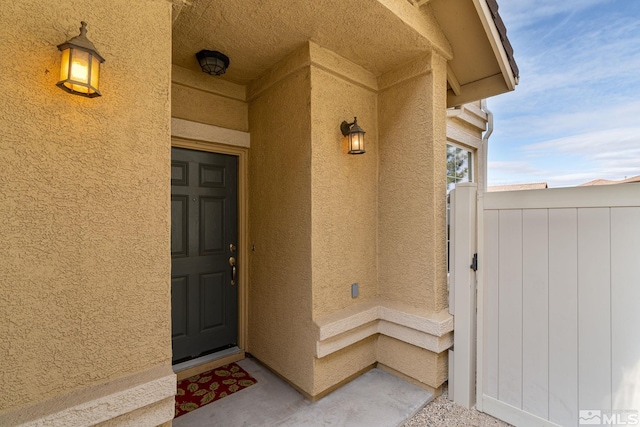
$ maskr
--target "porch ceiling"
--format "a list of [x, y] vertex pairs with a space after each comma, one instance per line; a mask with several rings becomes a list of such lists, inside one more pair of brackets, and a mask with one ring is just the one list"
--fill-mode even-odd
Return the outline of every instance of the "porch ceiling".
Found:
[[[218, 50], [230, 57], [230, 66], [223, 79], [244, 85], [257, 77], [310, 39], [319, 44], [362, 66], [377, 75], [394, 68], [421, 53], [430, 51], [435, 44], [389, 9], [400, 7], [403, 14], [410, 18], [424, 19], [418, 9], [403, 0], [387, 6], [376, 0], [261, 0], [254, 2], [214, 0], [193, 0], [191, 5], [182, 8], [173, 25], [173, 63], [188, 69], [200, 71], [194, 55], [201, 49]], [[440, 49], [446, 52], [449, 48], [448, 43], [438, 29], [434, 39], [442, 45]]]
[[435, 49], [449, 60], [449, 84], [448, 105], [452, 106], [496, 95], [514, 89], [517, 78], [509, 67], [509, 57], [505, 54], [503, 36], [497, 28], [486, 0], [433, 0], [427, 1], [401, 0], [260, 0], [252, 2], [221, 0], [177, 0], [174, 12], [172, 60], [174, 64], [196, 71], [200, 71], [194, 54], [203, 49], [220, 51], [230, 57], [230, 67], [222, 79], [244, 85], [256, 78], [309, 40], [333, 51], [377, 75], [396, 68], [422, 54]]

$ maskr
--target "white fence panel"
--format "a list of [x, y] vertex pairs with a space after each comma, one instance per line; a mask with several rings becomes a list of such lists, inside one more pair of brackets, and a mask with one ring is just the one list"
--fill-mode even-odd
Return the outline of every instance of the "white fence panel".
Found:
[[611, 310], [610, 297], [611, 293], [610, 278], [610, 208], [580, 208], [578, 213], [578, 332], [579, 352], [578, 356], [579, 374], [579, 408], [611, 410], [611, 405]]
[[522, 271], [523, 267], [522, 250], [522, 212], [518, 210], [499, 211], [498, 238], [498, 280], [497, 284], [498, 292], [498, 396], [499, 400], [515, 407], [522, 408], [522, 363], [523, 359], [522, 348], [523, 337], [522, 332]]
[[[497, 286], [486, 287], [482, 300], [484, 304], [479, 311], [479, 317], [484, 320], [483, 325], [482, 338], [478, 343], [483, 346], [482, 358], [483, 362], [478, 365], [483, 375], [485, 395], [498, 400], [498, 352], [499, 298]], [[498, 248], [499, 218], [498, 211], [487, 211], [484, 216], [484, 251], [479, 254], [482, 258], [481, 263], [484, 267], [485, 272], [484, 276], [487, 283], [498, 283], [498, 263], [499, 257]], [[481, 310], [484, 315], [480, 315]], [[480, 293], [478, 296], [480, 301]]]
[[549, 211], [549, 379], [549, 421], [565, 426], [574, 425], [578, 415], [578, 272], [577, 250], [578, 245], [577, 224], [577, 209], [554, 209]]
[[522, 255], [523, 259], [522, 294], [522, 380], [523, 384], [522, 397], [522, 409], [547, 420], [549, 409], [548, 405], [549, 373], [549, 291], [548, 287], [549, 271], [549, 234], [540, 230], [548, 231], [548, 210], [542, 209], [528, 209], [522, 211], [523, 223]]
[[541, 425], [579, 426], [580, 416], [603, 414], [603, 422], [617, 410], [640, 411], [640, 184], [627, 184], [606, 187], [538, 190], [482, 194], [478, 210], [480, 229], [478, 308], [478, 408], [518, 426]]
[[627, 410], [634, 407], [640, 411], [640, 239], [637, 232], [640, 228], [640, 208], [617, 208], [611, 210], [611, 276], [612, 368], [612, 410]]

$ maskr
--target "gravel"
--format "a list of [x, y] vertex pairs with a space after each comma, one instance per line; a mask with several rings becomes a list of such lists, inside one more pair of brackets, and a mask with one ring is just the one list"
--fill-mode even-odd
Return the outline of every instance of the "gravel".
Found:
[[441, 395], [428, 404], [411, 419], [404, 424], [404, 427], [452, 427], [459, 426], [469, 427], [473, 426], [480, 427], [513, 427], [509, 424], [474, 409], [467, 409], [457, 405], [448, 399], [448, 390], [446, 384]]

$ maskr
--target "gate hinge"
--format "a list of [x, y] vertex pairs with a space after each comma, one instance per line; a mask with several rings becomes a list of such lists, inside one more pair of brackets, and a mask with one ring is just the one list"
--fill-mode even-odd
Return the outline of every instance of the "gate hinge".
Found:
[[470, 267], [474, 272], [477, 271], [478, 267], [478, 255], [476, 252], [473, 256], [472, 261], [472, 265], [471, 263]]

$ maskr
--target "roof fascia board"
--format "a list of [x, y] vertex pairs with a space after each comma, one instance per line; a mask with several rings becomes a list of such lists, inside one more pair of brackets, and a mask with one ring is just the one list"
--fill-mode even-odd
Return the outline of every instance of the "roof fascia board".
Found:
[[491, 11], [485, 0], [472, 0], [481, 21], [500, 67], [504, 79], [509, 91], [513, 91], [518, 83], [513, 75], [507, 54], [502, 43], [498, 30], [492, 17]]
[[458, 79], [454, 72], [449, 63], [447, 63], [447, 81], [448, 81], [452, 91], [457, 96], [461, 95], [461, 86]]
[[492, 76], [461, 86], [461, 95], [455, 95], [452, 90], [448, 91], [447, 96], [447, 107], [449, 108], [476, 101], [503, 93], [504, 93], [514, 89], [509, 89], [505, 83], [504, 76], [501, 72]]

